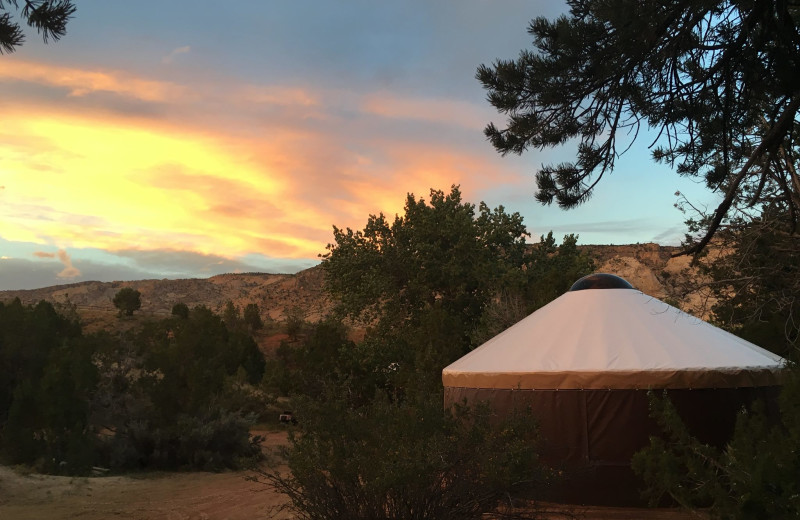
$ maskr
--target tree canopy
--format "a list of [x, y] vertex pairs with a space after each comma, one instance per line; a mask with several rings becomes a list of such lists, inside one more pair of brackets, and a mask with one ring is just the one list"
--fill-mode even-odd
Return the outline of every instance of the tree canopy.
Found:
[[577, 146], [575, 161], [544, 166], [537, 172], [538, 202], [570, 208], [587, 201], [599, 180], [614, 168], [615, 160], [634, 142], [643, 126], [658, 133], [651, 146], [654, 159], [674, 166], [679, 174], [703, 179], [709, 188], [722, 194], [722, 202], [703, 224], [698, 240], [685, 252], [700, 252], [736, 206], [782, 205], [794, 231], [800, 208], [800, 180], [795, 169], [800, 149], [796, 124], [800, 107], [800, 8], [795, 3], [776, 0], [701, 1], [687, 0], [570, 0], [569, 14], [552, 21], [541, 17], [531, 21], [528, 31], [533, 38], [533, 50], [523, 50], [516, 60], [497, 60], [492, 66], [480, 65], [476, 75], [488, 92], [489, 103], [508, 117], [504, 129], [489, 123], [484, 132], [499, 152], [521, 154], [530, 148], [541, 149], [567, 144]]
[[[20, 21], [35, 29], [42, 37], [46, 44], [50, 39], [57, 41], [66, 34], [66, 25], [77, 10], [72, 0], [0, 0], [0, 54], [13, 52], [25, 42], [25, 36], [20, 25]], [[19, 20], [12, 17], [12, 12], [17, 12]]]
[[322, 266], [326, 272], [327, 290], [341, 301], [341, 308], [348, 315], [365, 319], [397, 317], [398, 322], [413, 321], [424, 311], [435, 305], [471, 324], [477, 318], [488, 298], [506, 282], [508, 277], [519, 276], [525, 253], [525, 238], [528, 234], [518, 213], [507, 214], [502, 206], [492, 210], [484, 203], [479, 204], [477, 216], [475, 205], [462, 201], [459, 187], [453, 186], [449, 194], [439, 190], [431, 190], [429, 203], [411, 194], [406, 198], [405, 213], [391, 221], [383, 215], [371, 215], [363, 231], [344, 230], [334, 227], [335, 244], [330, 244]]
[[360, 348], [360, 355], [383, 367], [394, 366], [393, 370], [375, 370], [370, 372], [385, 379], [389, 386], [441, 388], [440, 371], [446, 365], [567, 290], [575, 280], [591, 271], [591, 261], [576, 249], [576, 236], [565, 237], [563, 246], [557, 247], [551, 232], [539, 245], [526, 246], [527, 230], [519, 213], [507, 213], [502, 206], [492, 209], [483, 202], [477, 205], [463, 201], [459, 186], [452, 186], [449, 193], [432, 189], [428, 200], [407, 195], [404, 213], [390, 220], [382, 214], [370, 216], [363, 230], [333, 228], [335, 243], [329, 245], [322, 266], [326, 274], [326, 290], [337, 303], [340, 314], [370, 326], [370, 330]]

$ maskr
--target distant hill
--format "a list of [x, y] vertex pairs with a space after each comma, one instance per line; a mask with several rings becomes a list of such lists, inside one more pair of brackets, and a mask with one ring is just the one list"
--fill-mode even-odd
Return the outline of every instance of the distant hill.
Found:
[[[316, 266], [293, 275], [257, 273], [218, 275], [207, 279], [147, 280], [124, 282], [86, 282], [29, 290], [0, 291], [0, 302], [18, 298], [25, 304], [41, 301], [64, 302], [68, 298], [77, 308], [89, 330], [100, 327], [117, 315], [111, 299], [123, 287], [132, 287], [142, 293], [142, 309], [136, 314], [154, 316], [168, 316], [175, 303], [182, 302], [191, 307], [202, 304], [219, 313], [228, 300], [241, 308], [250, 303], [258, 304], [264, 319], [283, 321], [286, 309], [299, 308], [307, 321], [316, 322], [332, 307], [322, 290], [324, 273], [320, 266]], [[645, 293], [667, 301], [695, 314], [705, 316], [708, 302], [695, 293], [688, 297], [683, 294], [686, 283], [698, 276], [696, 270], [689, 267], [690, 257], [670, 258], [679, 248], [649, 243], [625, 245], [591, 245], [579, 246], [595, 260], [596, 271], [617, 274]]]
[[142, 308], [135, 314], [154, 317], [165, 317], [169, 315], [174, 304], [181, 302], [189, 306], [204, 305], [219, 313], [229, 300], [241, 308], [250, 303], [257, 303], [265, 320], [284, 321], [286, 309], [299, 308], [307, 321], [316, 322], [329, 310], [330, 304], [322, 291], [323, 271], [317, 266], [292, 275], [259, 273], [217, 275], [206, 279], [148, 280], [118, 282], [102, 282], [90, 281], [29, 290], [0, 291], [0, 301], [8, 301], [18, 297], [24, 304], [31, 304], [43, 300], [58, 303], [69, 301], [75, 305], [88, 330], [99, 328], [117, 316], [117, 311], [112, 302], [116, 293], [123, 287], [131, 287], [141, 292]]

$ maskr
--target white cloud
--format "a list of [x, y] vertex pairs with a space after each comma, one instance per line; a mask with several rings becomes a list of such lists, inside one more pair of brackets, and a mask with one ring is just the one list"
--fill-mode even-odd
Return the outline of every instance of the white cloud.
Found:
[[178, 55], [184, 54], [188, 54], [191, 50], [191, 46], [186, 45], [186, 46], [179, 47], [174, 49], [167, 55], [162, 58], [162, 64], [171, 64]]

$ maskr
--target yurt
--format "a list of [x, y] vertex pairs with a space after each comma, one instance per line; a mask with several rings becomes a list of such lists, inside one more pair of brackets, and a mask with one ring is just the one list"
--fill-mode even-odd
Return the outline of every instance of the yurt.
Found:
[[648, 391], [666, 392], [692, 433], [705, 442], [722, 446], [731, 435], [737, 413], [756, 398], [773, 404], [778, 393], [784, 359], [633, 288], [628, 282], [614, 275], [597, 273], [578, 280], [568, 292], [443, 369], [445, 405], [486, 401], [500, 417], [515, 409], [530, 408], [539, 422], [542, 441], [542, 459], [565, 474], [561, 499], [588, 504], [628, 504], [637, 502], [640, 484], [629, 467], [632, 455], [649, 443], [649, 436], [660, 433], [648, 410]]

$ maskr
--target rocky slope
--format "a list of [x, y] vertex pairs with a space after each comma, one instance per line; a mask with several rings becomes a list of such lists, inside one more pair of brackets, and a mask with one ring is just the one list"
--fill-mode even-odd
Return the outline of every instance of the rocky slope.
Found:
[[[637, 288], [646, 294], [661, 299], [690, 313], [704, 318], [708, 317], [711, 307], [716, 301], [708, 292], [699, 288], [705, 280], [697, 268], [691, 265], [692, 256], [672, 256], [681, 251], [679, 247], [662, 246], [652, 243], [645, 244], [588, 246], [582, 248], [595, 260], [595, 271], [615, 274], [624, 278]], [[709, 245], [708, 252], [709, 260], [725, 253]]]
[[156, 317], [169, 315], [174, 304], [181, 302], [191, 307], [202, 304], [219, 313], [230, 300], [242, 310], [249, 302], [258, 304], [264, 320], [282, 321], [288, 311], [299, 309], [302, 316], [309, 321], [318, 321], [329, 309], [330, 305], [322, 291], [323, 273], [318, 266], [293, 275], [257, 273], [218, 275], [207, 279], [149, 280], [122, 282], [99, 282], [93, 281], [29, 290], [0, 291], [0, 301], [8, 301], [18, 297], [24, 304], [31, 304], [43, 300], [59, 303], [71, 302], [77, 309], [88, 329], [101, 328], [116, 316], [117, 311], [112, 302], [116, 293], [123, 287], [132, 287], [141, 293], [142, 308], [136, 315]]

